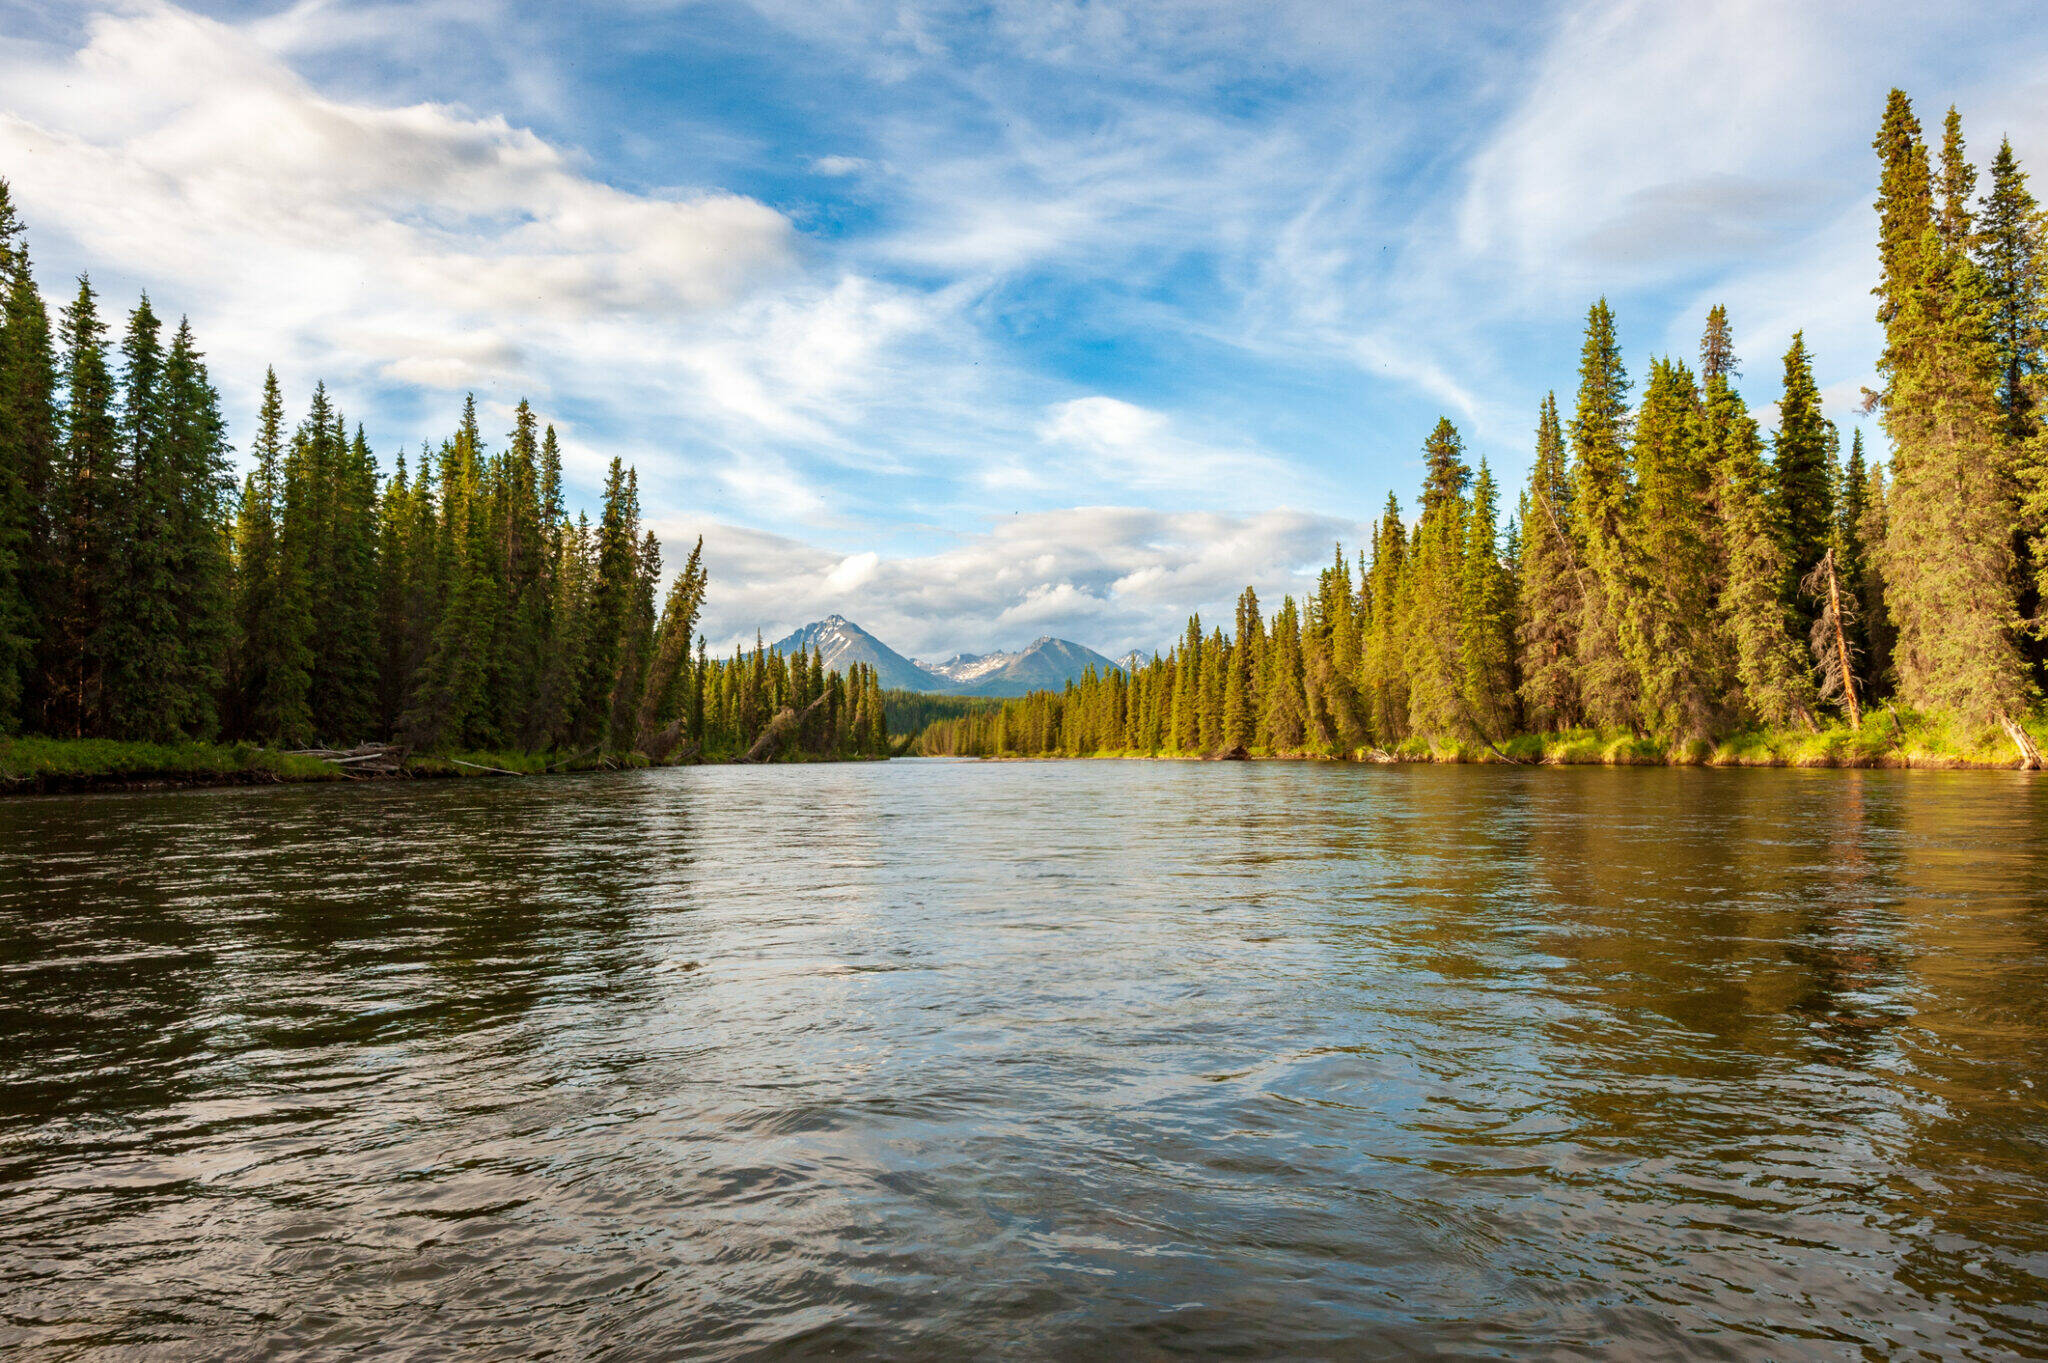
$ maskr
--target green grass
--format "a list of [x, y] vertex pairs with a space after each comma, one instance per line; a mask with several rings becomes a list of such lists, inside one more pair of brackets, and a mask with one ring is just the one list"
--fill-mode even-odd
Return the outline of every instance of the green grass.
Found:
[[[0, 739], [0, 791], [74, 790], [141, 784], [220, 784], [352, 780], [352, 774], [341, 766], [318, 758], [297, 756], [245, 743], [223, 744], [192, 742], [165, 744], [111, 740], [25, 736]], [[468, 751], [408, 757], [405, 774], [415, 777], [494, 777], [485, 767], [525, 774], [647, 766], [646, 757], [546, 752]]]
[[24, 736], [0, 739], [0, 787], [58, 786], [95, 781], [117, 782], [155, 780], [203, 782], [229, 780], [315, 781], [345, 779], [345, 773], [333, 764], [313, 758], [296, 757], [247, 744], [177, 743], [169, 744]]

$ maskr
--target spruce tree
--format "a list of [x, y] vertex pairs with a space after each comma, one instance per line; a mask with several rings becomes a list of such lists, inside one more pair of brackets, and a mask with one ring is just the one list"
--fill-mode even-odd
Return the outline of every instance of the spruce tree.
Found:
[[166, 360], [163, 379], [166, 465], [173, 492], [169, 531], [171, 618], [176, 622], [167, 691], [172, 709], [167, 718], [169, 728], [202, 739], [214, 737], [220, 726], [219, 704], [233, 632], [231, 565], [229, 559], [228, 498], [232, 485], [225, 419], [188, 319], [181, 318]]
[[1894, 666], [1900, 696], [1915, 707], [1946, 712], [1978, 724], [2012, 717], [2031, 699], [2032, 690], [2016, 640], [2017, 608], [2011, 587], [2015, 566], [2010, 535], [2014, 512], [1995, 460], [2004, 422], [1997, 401], [1999, 371], [1982, 276], [1972, 262], [1931, 227], [1922, 238], [1888, 329], [1884, 420], [1894, 451], [1886, 542], [1881, 557], [1887, 600], [1898, 633]]
[[1936, 224], [1944, 244], [1952, 251], [1968, 250], [1975, 240], [1973, 200], [1976, 190], [1976, 168], [1967, 161], [1959, 114], [1952, 105], [1946, 113], [1940, 160], [1939, 191]]
[[1721, 573], [1715, 550], [1720, 537], [1709, 529], [1715, 481], [1700, 429], [1701, 401], [1690, 370], [1681, 361], [1654, 360], [1635, 430], [1633, 460], [1638, 485], [1629, 532], [1639, 573], [1624, 621], [1624, 638], [1640, 691], [1643, 716], [1654, 730], [1697, 738], [1709, 737], [1718, 726], [1720, 709], [1731, 679], [1715, 616], [1715, 584]]
[[1919, 124], [1903, 90], [1891, 89], [1880, 129], [1874, 143], [1881, 167], [1878, 201], [1880, 281], [1873, 291], [1879, 301], [1877, 321], [1888, 325], [1914, 269], [1906, 263], [1919, 252], [1920, 236], [1934, 222], [1931, 174]]
[[56, 365], [47, 313], [32, 278], [28, 251], [5, 181], [0, 179], [0, 733], [42, 726], [44, 701], [39, 645], [56, 613], [55, 592], [59, 582], [53, 557], [47, 508], [60, 445], [56, 395]]
[[376, 646], [381, 594], [377, 558], [379, 543], [379, 474], [361, 426], [345, 444], [341, 439], [338, 418], [325, 473], [328, 479], [325, 565], [331, 579], [321, 601], [325, 611], [317, 624], [319, 683], [316, 688], [318, 727], [336, 741], [356, 741], [370, 737], [377, 728], [380, 660]]
[[495, 655], [502, 602], [502, 585], [496, 576], [495, 527], [492, 521], [482, 441], [471, 395], [454, 438], [443, 444], [438, 479], [441, 502], [437, 541], [442, 560], [442, 604], [413, 705], [401, 725], [414, 747], [492, 747], [502, 740], [498, 709], [493, 703], [490, 666]]
[[1802, 333], [1796, 332], [1784, 359], [1783, 395], [1779, 404], [1779, 426], [1774, 438], [1773, 475], [1788, 568], [1795, 578], [1803, 576], [1828, 550], [1834, 518], [1832, 461], [1829, 454], [1830, 427], [1824, 415]]
[[1775, 727], [1800, 722], [1811, 727], [1815, 700], [1803, 648], [1796, 642], [1799, 622], [1785, 596], [1787, 568], [1778, 527], [1770, 505], [1771, 474], [1764, 462], [1756, 423], [1725, 377], [1710, 383], [1701, 415], [1701, 443], [1717, 467], [1722, 537], [1727, 549], [1726, 579], [1721, 592], [1720, 615], [1730, 639], [1740, 686], [1739, 704], [1754, 719]]
[[1991, 169], [1991, 185], [1979, 220], [1975, 256], [1986, 285], [2000, 373], [1999, 398], [2009, 438], [2017, 443], [2032, 435], [2036, 382], [2048, 365], [2048, 248], [2044, 248], [2044, 226], [2040, 209], [2008, 140], [2002, 142]]
[[[608, 732], [611, 699], [618, 679], [622, 645], [632, 606], [637, 559], [637, 495], [621, 460], [614, 457], [608, 471], [594, 550], [593, 580], [590, 588], [581, 683], [570, 721], [577, 744], [604, 743]], [[757, 675], [743, 723], [750, 740], [768, 716], [755, 712], [761, 702]], [[755, 672], [765, 670], [765, 656], [759, 648], [755, 649]]]
[[1513, 668], [1514, 632], [1512, 585], [1499, 556], [1496, 489], [1489, 467], [1482, 458], [1468, 514], [1462, 558], [1459, 649], [1462, 665], [1462, 715], [1489, 742], [1504, 740], [1514, 729], [1516, 717]]
[[174, 615], [172, 537], [176, 490], [170, 456], [164, 436], [163, 352], [159, 321], [145, 294], [130, 316], [121, 347], [123, 370], [113, 557], [96, 650], [106, 661], [104, 726], [107, 733], [122, 738], [168, 741], [177, 735], [176, 705], [169, 691], [176, 667], [180, 622]]
[[1832, 545], [1842, 589], [1848, 599], [1845, 627], [1858, 666], [1854, 675], [1859, 695], [1869, 698], [1872, 691], [1870, 683], [1871, 636], [1864, 608], [1871, 589], [1870, 547], [1865, 538], [1865, 528], [1869, 520], [1870, 471], [1866, 464], [1860, 427], [1853, 429], [1849, 453], [1838, 477]]
[[1571, 488], [1562, 431], [1554, 393], [1546, 396], [1540, 411], [1523, 540], [1518, 637], [1522, 703], [1532, 727], [1540, 731], [1569, 729], [1581, 723], [1577, 668], [1577, 640], [1584, 613], [1585, 582], [1572, 532]]
[[2000, 453], [2006, 420], [1998, 399], [2002, 375], [1994, 328], [1995, 310], [1986, 278], [1968, 254], [1970, 227], [1966, 199], [1975, 175], [1963, 160], [1959, 122], [1951, 115], [1944, 140], [1941, 215], [1935, 218], [1931, 205], [1888, 208], [1889, 185], [1926, 163], [1924, 146], [1888, 137], [1896, 118], [1890, 109], [1878, 142], [1884, 173], [1880, 246], [1887, 265], [1879, 314], [1885, 325], [1883, 419], [1894, 449], [1885, 543], [1878, 557], [1889, 613], [1897, 631], [1893, 668], [1899, 694], [1909, 705], [1950, 713], [1972, 724], [2010, 719], [2033, 695], [2018, 640], [2011, 531], [2015, 510]]
[[52, 557], [57, 569], [48, 599], [42, 664], [49, 707], [47, 726], [54, 733], [82, 736], [103, 733], [105, 608], [118, 568], [120, 458], [114, 382], [96, 296], [82, 275], [77, 296], [62, 316], [65, 437], [50, 493]]
[[1629, 380], [1622, 364], [1612, 316], [1604, 298], [1590, 308], [1582, 351], [1577, 405], [1569, 429], [1574, 459], [1572, 478], [1573, 533], [1587, 568], [1578, 644], [1580, 698], [1590, 721], [1599, 726], [1634, 726], [1638, 720], [1639, 692], [1621, 641], [1621, 623], [1634, 590], [1636, 570], [1626, 532], [1631, 513]]
[[1473, 475], [1463, 459], [1463, 439], [1449, 420], [1441, 417], [1425, 445], [1425, 481], [1414, 554], [1407, 566], [1400, 627], [1405, 640], [1409, 730], [1424, 736], [1464, 733], [1472, 727], [1464, 712], [1465, 667], [1460, 642], [1465, 632], [1461, 612], [1469, 505], [1464, 495]]
[[1398, 745], [1408, 734], [1409, 697], [1402, 613], [1407, 581], [1407, 533], [1396, 497], [1390, 492], [1373, 540], [1373, 554], [1368, 583], [1372, 611], [1365, 634], [1362, 689], [1366, 697], [1376, 741], [1388, 747]]

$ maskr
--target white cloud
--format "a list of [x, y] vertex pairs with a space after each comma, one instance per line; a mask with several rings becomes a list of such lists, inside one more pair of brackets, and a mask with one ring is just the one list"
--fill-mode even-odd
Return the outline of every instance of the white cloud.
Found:
[[867, 409], [894, 388], [890, 351], [933, 335], [950, 303], [845, 270], [813, 271], [801, 257], [795, 226], [775, 207], [715, 188], [633, 194], [597, 179], [577, 154], [493, 115], [430, 102], [397, 107], [335, 99], [311, 87], [264, 40], [292, 44], [341, 20], [321, 5], [241, 28], [152, 0], [88, 18], [84, 46], [67, 53], [0, 42], [0, 157], [49, 279], [52, 242], [74, 258], [148, 284], [162, 310], [189, 311], [242, 430], [264, 366], [274, 362], [294, 395], [322, 377], [353, 406], [437, 401], [406, 443], [445, 431], [462, 390], [531, 395], [546, 413], [569, 406], [598, 411], [618, 446], [671, 462], [684, 442], [714, 464], [709, 488], [730, 490], [733, 510], [765, 515], [813, 515], [824, 506], [777, 444], [853, 449]]
[[843, 613], [907, 656], [931, 657], [1020, 646], [1042, 633], [1068, 637], [1115, 657], [1131, 648], [1165, 647], [1181, 631], [1190, 610], [1225, 625], [1241, 588], [1253, 584], [1271, 609], [1285, 593], [1304, 593], [1338, 541], [1354, 546], [1366, 529], [1355, 521], [1288, 510], [1235, 515], [1092, 505], [1004, 517], [934, 553], [892, 555], [864, 551], [844, 556], [793, 538], [679, 518], [656, 524], [665, 542], [685, 543], [704, 532], [711, 585], [706, 607], [705, 633], [721, 649], [762, 632], [769, 640], [832, 612]]
[[829, 155], [816, 158], [811, 162], [812, 171], [820, 175], [830, 177], [840, 177], [857, 175], [869, 168], [871, 163], [864, 158], [844, 155]]
[[1262, 453], [1218, 447], [1179, 434], [1167, 414], [1104, 395], [1092, 395], [1051, 404], [1039, 428], [1039, 437], [1055, 457], [1039, 463], [1030, 474], [1012, 467], [1003, 474], [1021, 483], [1064, 488], [1111, 487], [1125, 490], [1174, 489], [1182, 505], [1213, 503], [1242, 507], [1253, 494], [1250, 489], [1301, 485], [1301, 473]]

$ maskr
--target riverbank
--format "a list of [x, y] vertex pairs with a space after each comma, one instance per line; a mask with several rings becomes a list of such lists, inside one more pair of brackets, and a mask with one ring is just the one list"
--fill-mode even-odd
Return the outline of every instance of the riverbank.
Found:
[[598, 770], [648, 765], [644, 756], [510, 752], [470, 752], [406, 755], [387, 767], [371, 769], [329, 758], [276, 750], [245, 743], [223, 744], [188, 742], [171, 744], [29, 736], [0, 739], [0, 795], [373, 780], [464, 779]]
[[[1155, 760], [1220, 760], [1549, 765], [1746, 767], [1949, 770], [2018, 770], [2027, 766], [2012, 740], [1998, 730], [1963, 731], [1944, 720], [1880, 710], [1854, 729], [1842, 723], [1819, 730], [1749, 730], [1713, 742], [1640, 736], [1627, 731], [1574, 730], [1557, 733], [1517, 735], [1498, 744], [1466, 740], [1414, 739], [1391, 749], [1365, 748], [1351, 751], [1242, 749], [1225, 752], [1097, 750], [1081, 753], [930, 754], [985, 757], [990, 760], [1092, 759]], [[2048, 749], [2048, 715], [2035, 714], [2022, 725], [2037, 747]]]

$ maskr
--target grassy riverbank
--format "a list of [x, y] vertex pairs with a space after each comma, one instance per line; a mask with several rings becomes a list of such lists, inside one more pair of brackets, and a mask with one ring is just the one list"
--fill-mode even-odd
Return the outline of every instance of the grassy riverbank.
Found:
[[[1232, 753], [1120, 750], [1034, 754], [986, 754], [999, 760], [1044, 758], [1309, 760], [1420, 763], [1929, 769], [1933, 770], [2016, 769], [2023, 765], [2013, 742], [1997, 729], [1967, 730], [1941, 719], [1887, 710], [1868, 715], [1858, 728], [1840, 722], [1818, 730], [1745, 730], [1715, 742], [1644, 737], [1626, 731], [1574, 730], [1558, 733], [1517, 735], [1496, 745], [1472, 741], [1415, 739], [1394, 748], [1351, 751], [1254, 749]], [[2048, 751], [2048, 714], [2036, 713], [2023, 725], [2037, 745]]]
[[515, 752], [466, 752], [407, 756], [398, 772], [369, 775], [329, 760], [250, 745], [189, 742], [172, 744], [26, 736], [0, 739], [0, 794], [45, 793], [106, 789], [319, 782], [371, 779], [470, 778], [512, 773], [522, 775], [646, 765], [645, 757]]

